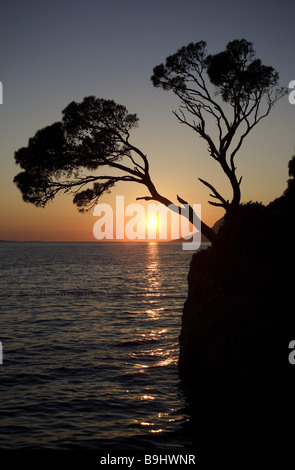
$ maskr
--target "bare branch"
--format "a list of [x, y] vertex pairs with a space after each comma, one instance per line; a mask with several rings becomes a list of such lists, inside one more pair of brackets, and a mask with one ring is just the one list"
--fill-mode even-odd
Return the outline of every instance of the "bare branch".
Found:
[[225, 208], [226, 209], [228, 208], [229, 204], [229, 202], [225, 200], [213, 186], [214, 185], [212, 185], [206, 181], [200, 178], [197, 178], [214, 193], [214, 197], [220, 200], [221, 202], [221, 204], [214, 203], [209, 201], [208, 202], [213, 205], [217, 205]]
[[150, 196], [144, 196], [142, 197], [137, 197], [136, 200], [143, 200], [147, 201], [154, 200], [158, 200], [154, 197]]
[[221, 203], [217, 203], [210, 201], [208, 201], [209, 204], [217, 207], [221, 207], [224, 208], [224, 205]]
[[177, 199], [180, 203], [184, 205], [189, 203], [183, 199], [178, 195], [177, 194]]
[[[252, 43], [243, 39], [229, 42], [225, 50], [217, 54], [208, 56], [205, 49], [206, 43], [202, 41], [190, 44], [180, 49], [173, 55], [166, 59], [166, 65], [162, 64], [154, 69], [152, 80], [155, 86], [160, 86], [165, 90], [172, 90], [178, 97], [181, 103], [179, 111], [174, 113], [178, 120], [196, 132], [207, 142], [210, 156], [218, 161], [229, 180], [233, 191], [233, 197], [231, 203], [227, 203], [227, 207], [238, 205], [241, 197], [240, 186], [241, 180], [237, 180], [234, 158], [249, 133], [262, 119], [268, 115], [274, 104], [284, 94], [282, 88], [277, 88], [278, 74], [272, 67], [264, 66], [256, 56]], [[214, 118], [218, 133], [216, 139], [207, 129], [207, 117]], [[227, 109], [220, 106], [220, 100], [217, 95], [228, 105]], [[215, 87], [216, 92], [214, 96], [210, 89], [211, 84]], [[213, 192], [213, 197], [221, 196]], [[221, 203], [225, 204], [224, 200], [220, 199]]]

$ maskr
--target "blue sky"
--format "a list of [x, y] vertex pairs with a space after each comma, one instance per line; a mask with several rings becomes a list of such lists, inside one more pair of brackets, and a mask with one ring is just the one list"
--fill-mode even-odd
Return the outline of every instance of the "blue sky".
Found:
[[[0, 59], [0, 80], [3, 85], [3, 103], [0, 107], [0, 156], [1, 174], [0, 178], [2, 228], [0, 238], [21, 239], [91, 239], [93, 222], [91, 214], [85, 216], [78, 214], [69, 197], [60, 197], [48, 208], [41, 210], [23, 203], [20, 194], [11, 181], [19, 169], [15, 166], [13, 156], [15, 150], [27, 144], [29, 138], [39, 129], [60, 119], [62, 110], [72, 100], [79, 100], [88, 95], [112, 99], [125, 106], [140, 118], [139, 129], [134, 132], [134, 141], [149, 156], [152, 173], [160, 191], [174, 200], [177, 193], [194, 203], [201, 203], [203, 218], [211, 224], [223, 213], [207, 205], [208, 191], [197, 181], [198, 176], [220, 185], [226, 183], [215, 162], [209, 159], [205, 146], [190, 131], [179, 124], [171, 112], [179, 105], [172, 94], [153, 88], [150, 78], [153, 68], [183, 45], [205, 39], [209, 53], [222, 51], [230, 40], [243, 38], [252, 41], [259, 57], [267, 65], [271, 65], [280, 73], [280, 84], [287, 86], [295, 77], [294, 3], [290, 1], [200, 1], [196, 0], [104, 1], [11, 1], [1, 6]], [[239, 174], [243, 175], [243, 199], [267, 202], [280, 195], [286, 186], [287, 166], [295, 147], [294, 129], [295, 109], [285, 97], [277, 104], [269, 117], [261, 123], [249, 137], [237, 160]], [[117, 194], [124, 195], [132, 203], [137, 195], [144, 195], [135, 187], [121, 185], [104, 202], [111, 200]]]

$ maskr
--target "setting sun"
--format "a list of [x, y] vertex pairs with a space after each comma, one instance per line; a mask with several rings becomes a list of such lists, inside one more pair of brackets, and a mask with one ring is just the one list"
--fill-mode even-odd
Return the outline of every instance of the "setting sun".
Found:
[[150, 228], [154, 228], [157, 227], [157, 220], [154, 218], [150, 218], [152, 219], [148, 219], [148, 225]]

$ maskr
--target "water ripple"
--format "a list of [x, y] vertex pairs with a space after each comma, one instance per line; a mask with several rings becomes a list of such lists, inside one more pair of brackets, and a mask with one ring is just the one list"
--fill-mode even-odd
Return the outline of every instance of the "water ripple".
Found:
[[168, 449], [184, 449], [189, 443], [184, 428], [188, 418], [183, 412], [184, 404], [178, 385], [179, 381], [177, 369], [178, 341], [183, 303], [187, 292], [186, 279], [191, 253], [181, 251], [181, 245], [173, 244], [6, 243], [0, 245], [2, 269], [0, 277], [0, 329], [4, 352], [4, 363], [0, 368], [1, 392], [0, 415], [0, 445], [2, 449], [78, 448], [93, 449]]

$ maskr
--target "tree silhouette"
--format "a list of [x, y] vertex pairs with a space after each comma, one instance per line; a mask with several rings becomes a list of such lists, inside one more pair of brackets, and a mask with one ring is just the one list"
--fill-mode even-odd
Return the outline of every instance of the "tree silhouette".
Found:
[[[28, 145], [15, 152], [16, 163], [24, 170], [15, 177], [14, 181], [22, 193], [24, 200], [42, 208], [59, 193], [72, 193], [74, 202], [80, 211], [90, 210], [97, 203], [102, 194], [109, 192], [118, 181], [134, 182], [145, 186], [150, 194], [136, 199], [155, 200], [167, 206], [173, 205], [173, 210], [180, 212], [182, 205], [188, 203], [177, 195], [178, 204], [174, 204], [167, 198], [159, 193], [150, 177], [148, 157], [130, 141], [130, 132], [139, 125], [136, 114], [129, 114], [125, 107], [112, 101], [89, 96], [80, 103], [72, 102], [62, 111], [62, 120], [40, 130], [29, 140]], [[208, 144], [211, 157], [218, 162], [229, 179], [233, 189], [233, 198], [231, 202], [225, 200], [217, 190], [205, 180], [200, 179], [213, 192], [212, 196], [220, 202], [209, 202], [222, 207], [227, 211], [240, 203], [240, 186], [241, 178], [237, 179], [234, 158], [244, 139], [258, 122], [269, 113], [275, 101], [283, 95], [284, 90], [277, 87], [278, 75], [272, 67], [263, 66], [260, 60], [255, 58], [252, 44], [244, 40], [230, 42], [225, 51], [212, 56], [206, 54], [204, 41], [190, 45], [181, 49], [174, 55], [167, 58], [166, 63], [155, 68], [152, 80], [155, 86], [174, 91], [181, 101], [181, 107], [175, 114], [180, 122], [186, 124], [199, 134]], [[205, 114], [214, 119], [218, 132], [218, 143], [207, 132]], [[202, 222], [201, 231], [211, 242], [216, 236], [213, 230]], [[227, 117], [224, 109], [216, 96], [216, 91], [221, 95], [222, 101], [232, 109], [232, 118]], [[193, 223], [195, 214], [189, 205], [188, 218]], [[186, 113], [199, 121], [188, 121]], [[263, 101], [266, 106], [263, 112], [259, 115]], [[209, 79], [208, 86], [205, 79], [205, 73]], [[102, 174], [95, 174], [102, 167]], [[215, 93], [208, 88], [214, 86]]]
[[[241, 198], [240, 186], [242, 177], [238, 178], [236, 174], [235, 157], [245, 138], [260, 121], [269, 114], [275, 102], [286, 93], [286, 89], [278, 86], [278, 74], [272, 67], [262, 65], [261, 60], [256, 58], [252, 43], [243, 39], [233, 41], [228, 44], [225, 51], [214, 55], [207, 55], [205, 42], [192, 43], [167, 58], [165, 63], [155, 67], [152, 79], [154, 86], [173, 91], [180, 99], [181, 105], [178, 111], [174, 113], [178, 120], [192, 129], [207, 143], [210, 156], [219, 163], [223, 171], [230, 181], [233, 193], [232, 200], [228, 201], [208, 182], [200, 178], [198, 179], [212, 191], [211, 197], [218, 201], [208, 201], [215, 206], [222, 206], [227, 212], [231, 207], [239, 205]], [[207, 132], [207, 122], [214, 123], [217, 131], [214, 136], [213, 131]]]
[[288, 173], [290, 177], [295, 178], [295, 156], [294, 154], [288, 164]]

